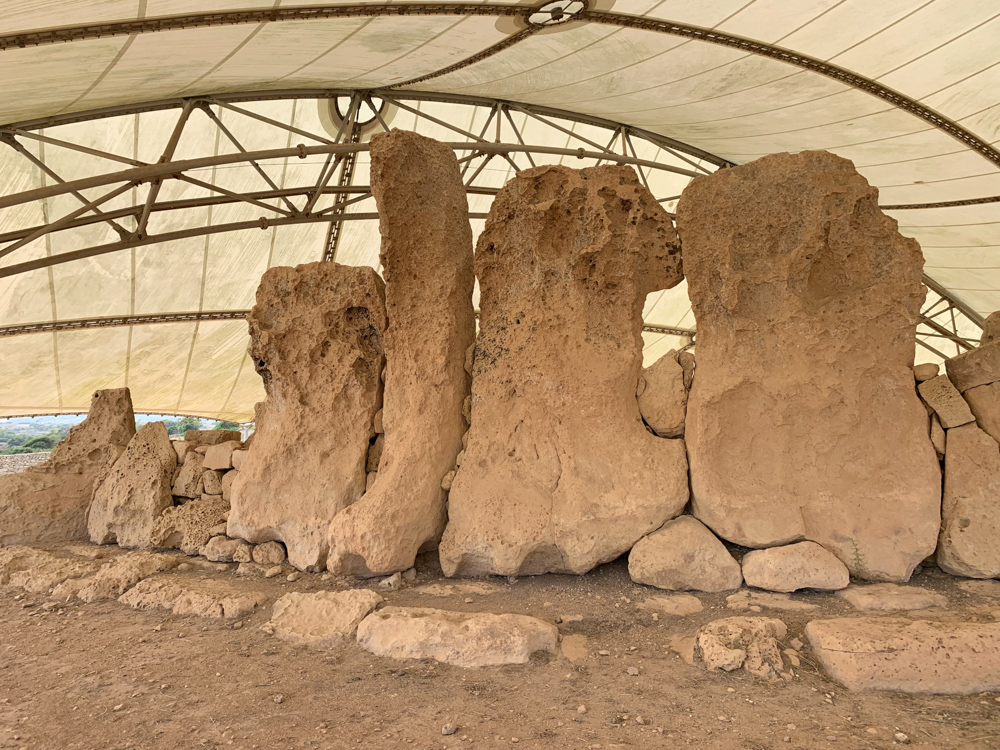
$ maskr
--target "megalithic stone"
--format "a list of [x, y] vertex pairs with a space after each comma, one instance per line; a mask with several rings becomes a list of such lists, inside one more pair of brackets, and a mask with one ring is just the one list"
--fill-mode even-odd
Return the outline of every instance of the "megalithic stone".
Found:
[[328, 527], [334, 516], [363, 495], [366, 477], [365, 466], [374, 415], [382, 404], [383, 335], [386, 325], [383, 282], [373, 269], [323, 262], [271, 269], [262, 276], [255, 305], [248, 316], [251, 340], [249, 354], [264, 382], [266, 400], [256, 405], [256, 432], [232, 487], [227, 534], [256, 543], [280, 540], [286, 544], [290, 564], [302, 570], [321, 570], [326, 564]]
[[647, 293], [677, 285], [683, 279], [679, 243], [668, 215], [628, 167], [604, 166], [578, 170], [554, 165], [521, 171], [498, 193], [477, 247], [476, 267], [481, 293], [480, 330], [475, 349], [470, 433], [467, 447], [449, 493], [449, 522], [440, 546], [440, 560], [446, 575], [583, 573], [628, 551], [639, 539], [682, 511], [688, 498], [684, 441], [659, 438], [644, 429], [635, 396], [642, 365], [641, 317]]
[[925, 290], [921, 283], [923, 260], [918, 243], [899, 234], [896, 223], [878, 209], [878, 194], [847, 160], [823, 151], [770, 155], [751, 163], [694, 179], [680, 198], [677, 219], [684, 246], [685, 271], [697, 326], [697, 372], [688, 403], [686, 427], [694, 514], [724, 539], [749, 547], [766, 547], [808, 538], [836, 554], [857, 577], [874, 580], [906, 581], [916, 564], [934, 552], [940, 520], [941, 474], [927, 430], [927, 415], [916, 394], [912, 369], [916, 327]]
[[343, 510], [330, 525], [328, 569], [336, 573], [360, 575], [387, 574], [411, 568], [418, 550], [438, 542], [446, 520], [446, 496], [441, 479], [454, 468], [467, 425], [461, 411], [471, 383], [464, 367], [465, 352], [475, 340], [473, 244], [465, 190], [455, 153], [446, 145], [408, 131], [394, 130], [371, 138], [371, 186], [379, 211], [388, 326], [385, 336], [386, 376], [382, 422], [385, 430], [384, 447], [374, 483], [359, 502]]

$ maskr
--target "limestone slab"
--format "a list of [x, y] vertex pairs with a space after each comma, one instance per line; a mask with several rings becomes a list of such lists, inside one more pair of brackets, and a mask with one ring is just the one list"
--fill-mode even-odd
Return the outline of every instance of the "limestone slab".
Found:
[[204, 493], [204, 455], [194, 450], [190, 450], [185, 453], [184, 461], [177, 476], [173, 479], [172, 494], [179, 497], [198, 498]]
[[338, 513], [361, 498], [365, 488], [365, 465], [373, 416], [381, 405], [382, 385], [380, 375], [384, 362], [382, 338], [386, 328], [383, 283], [373, 269], [322, 262], [298, 266], [272, 268], [263, 275], [255, 305], [248, 317], [251, 341], [249, 353], [264, 382], [266, 399], [256, 406], [256, 430], [246, 456], [231, 486], [228, 534], [255, 543], [284, 541], [290, 563], [301, 570], [319, 570], [326, 566], [330, 522]]
[[858, 577], [902, 582], [935, 549], [940, 507], [940, 468], [928, 434], [926, 413], [915, 391], [912, 369], [916, 330], [924, 294], [920, 245], [899, 233], [897, 223], [879, 210], [877, 193], [846, 159], [825, 152], [807, 151], [796, 154], [776, 154], [692, 180], [679, 201], [677, 223], [684, 242], [684, 267], [698, 331], [697, 370], [689, 398], [685, 434], [689, 454], [693, 513], [722, 538], [755, 549], [811, 539], [835, 553]]
[[685, 515], [668, 522], [660, 529], [640, 540], [631, 551], [629, 557], [629, 574], [635, 582], [670, 590], [695, 590], [709, 592], [729, 591], [739, 588], [743, 581], [740, 565], [713, 533], [694, 517]]
[[271, 620], [264, 627], [275, 636], [290, 643], [318, 648], [330, 648], [354, 637], [359, 624], [384, 598], [369, 590], [359, 589], [339, 592], [323, 591], [309, 594], [303, 593], [292, 593], [284, 595], [276, 601], [273, 607]]
[[367, 616], [358, 627], [357, 641], [365, 649], [378, 656], [399, 659], [430, 659], [467, 668], [527, 663], [532, 654], [541, 651], [557, 654], [559, 633], [556, 626], [526, 615], [455, 612], [425, 608], [386, 607]]
[[266, 596], [252, 588], [237, 587], [230, 583], [217, 580], [177, 581], [161, 576], [153, 576], [142, 581], [119, 597], [118, 601], [135, 609], [147, 610], [163, 608], [177, 615], [192, 615], [202, 617], [231, 619], [249, 614], [266, 602]]
[[919, 384], [918, 389], [921, 397], [935, 412], [944, 428], [949, 429], [973, 422], [975, 418], [966, 401], [945, 373]]
[[384, 404], [372, 427], [384, 443], [380, 460], [367, 470], [379, 472], [361, 500], [342, 511], [331, 524], [329, 569], [336, 573], [363, 575], [388, 574], [412, 568], [418, 550], [439, 540], [447, 519], [442, 478], [454, 468], [466, 425], [461, 412], [471, 381], [464, 368], [465, 352], [475, 339], [473, 245], [466, 193], [455, 151], [443, 144], [408, 131], [395, 130], [371, 138], [371, 186], [379, 213], [381, 252], [388, 325], [384, 339], [386, 362]]
[[851, 586], [837, 593], [838, 596], [846, 600], [859, 610], [864, 611], [905, 611], [947, 606], [948, 601], [944, 595], [917, 586], [902, 586], [889, 583], [861, 586]]
[[992, 340], [945, 361], [946, 372], [957, 389], [963, 393], [972, 388], [1000, 381], [1000, 340]]
[[964, 695], [1000, 690], [1000, 623], [937, 622], [879, 618], [840, 618], [811, 621], [804, 629], [815, 657], [830, 677], [850, 690], [885, 690], [897, 692]]
[[1000, 382], [970, 388], [963, 395], [980, 429], [996, 441], [1000, 442]]
[[802, 542], [786, 546], [752, 551], [746, 554], [742, 561], [742, 575], [748, 586], [774, 591], [788, 593], [802, 589], [837, 590], [847, 587], [850, 582], [850, 575], [846, 566], [833, 554], [814, 542]]
[[180, 561], [174, 556], [143, 551], [135, 551], [120, 556], [106, 563], [93, 575], [88, 577], [76, 593], [77, 598], [88, 603], [106, 600], [116, 599], [139, 582], [157, 573], [175, 568]]
[[440, 546], [441, 565], [447, 575], [583, 573], [626, 552], [641, 538], [681, 512], [688, 499], [684, 442], [655, 437], [644, 428], [635, 396], [642, 360], [641, 317], [647, 294], [681, 282], [680, 246], [669, 217], [629, 167], [604, 166], [581, 170], [548, 166], [519, 172], [496, 196], [474, 258], [481, 294], [480, 328], [474, 355], [470, 431], [449, 496], [449, 521]]

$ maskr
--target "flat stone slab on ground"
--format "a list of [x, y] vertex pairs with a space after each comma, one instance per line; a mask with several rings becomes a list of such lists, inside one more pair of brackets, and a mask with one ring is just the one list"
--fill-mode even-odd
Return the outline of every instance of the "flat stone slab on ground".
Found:
[[241, 588], [221, 581], [209, 580], [194, 582], [180, 582], [169, 580], [161, 576], [155, 576], [144, 580], [119, 598], [120, 602], [136, 609], [167, 609], [178, 615], [192, 615], [215, 618], [234, 618], [248, 614], [265, 603], [266, 597], [258, 592]]
[[953, 694], [961, 695], [1000, 690], [1000, 623], [951, 623], [881, 618], [838, 618], [812, 621], [804, 628], [815, 657], [830, 677], [851, 690], [887, 690], [911, 693]]
[[455, 612], [428, 608], [387, 607], [366, 617], [358, 627], [357, 641], [361, 646], [375, 655], [398, 659], [430, 659], [467, 668], [527, 663], [533, 653], [540, 651], [557, 654], [559, 633], [555, 626], [527, 615]]
[[647, 598], [637, 606], [643, 609], [673, 616], [684, 616], [702, 611], [704, 607], [699, 598], [689, 594], [674, 594], [676, 595], [653, 596]]
[[916, 586], [904, 586], [888, 583], [863, 586], [851, 586], [837, 593], [860, 611], [893, 611], [916, 610], [934, 607], [945, 607], [948, 603], [947, 598], [940, 594]]
[[803, 601], [794, 599], [789, 594], [752, 591], [743, 589], [727, 597], [727, 608], [734, 610], [744, 610], [759, 611], [766, 608], [788, 611], [806, 611], [818, 609], [818, 605]]
[[96, 571], [100, 566], [99, 562], [60, 558], [47, 551], [18, 545], [0, 548], [0, 583], [23, 589], [32, 593], [46, 594], [68, 579], [80, 579]]
[[83, 580], [81, 587], [74, 586], [61, 591], [58, 587], [52, 594], [58, 598], [68, 600], [73, 592], [80, 600], [89, 603], [105, 600], [116, 599], [142, 580], [160, 572], [174, 568], [182, 561], [177, 556], [141, 551], [121, 555], [106, 563], [93, 575]]
[[284, 595], [274, 603], [271, 620], [261, 628], [281, 639], [294, 644], [322, 648], [333, 647], [354, 636], [359, 623], [384, 599], [376, 593], [365, 589], [338, 592], [324, 591], [313, 593], [292, 593]]

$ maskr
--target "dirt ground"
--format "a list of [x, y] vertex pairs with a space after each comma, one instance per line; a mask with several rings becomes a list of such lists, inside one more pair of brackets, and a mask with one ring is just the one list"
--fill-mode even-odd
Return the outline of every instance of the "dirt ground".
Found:
[[[559, 624], [562, 635], [585, 634], [589, 655], [573, 663], [561, 655], [537, 659], [526, 665], [468, 670], [432, 662], [401, 662], [373, 657], [351, 641], [327, 652], [292, 646], [259, 630], [269, 618], [270, 604], [237, 622], [130, 609], [116, 602], [53, 604], [45, 597], [9, 587], [0, 588], [0, 748], [147, 750], [157, 748], [417, 748], [703, 748], [707, 750], [762, 750], [774, 748], [843, 748], [872, 750], [897, 746], [893, 734], [905, 732], [911, 747], [974, 750], [1000, 747], [1000, 699], [995, 695], [948, 697], [846, 692], [823, 677], [806, 651], [792, 681], [764, 681], [742, 673], [710, 673], [684, 662], [670, 646], [671, 638], [691, 635], [707, 621], [740, 613], [726, 609], [725, 595], [699, 595], [705, 610], [683, 617], [660, 616], [640, 606], [648, 597], [665, 593], [631, 583], [623, 559], [581, 577], [553, 576], [479, 581], [477, 586], [444, 578], [430, 557], [418, 565], [418, 580], [395, 592], [375, 584], [305, 574], [297, 581], [234, 578], [231, 572], [196, 570], [169, 574], [179, 577], [224, 576], [236, 588], [263, 591], [271, 602], [285, 592], [369, 586], [384, 595], [389, 604], [458, 610], [524, 613], [552, 621], [567, 615], [583, 615], [580, 621]], [[936, 619], [1000, 619], [1000, 598], [961, 590], [957, 581], [930, 568], [912, 582], [947, 594], [950, 607], [903, 615]], [[853, 614], [850, 605], [833, 595], [812, 593], [794, 596], [823, 608], [809, 613], [764, 611], [785, 621], [793, 640], [811, 618]], [[430, 584], [454, 585], [449, 596], [436, 596], [421, 589]], [[441, 735], [446, 724], [457, 725], [455, 734]]]

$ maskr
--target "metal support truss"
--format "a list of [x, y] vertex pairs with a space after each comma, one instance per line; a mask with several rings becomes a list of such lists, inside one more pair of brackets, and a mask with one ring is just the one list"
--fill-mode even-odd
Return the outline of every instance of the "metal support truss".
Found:
[[984, 321], [979, 314], [967, 305], [956, 299], [941, 285], [925, 275], [923, 281], [928, 288], [928, 292], [917, 329], [917, 343], [943, 359], [953, 357], [977, 346]]

